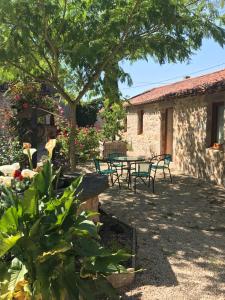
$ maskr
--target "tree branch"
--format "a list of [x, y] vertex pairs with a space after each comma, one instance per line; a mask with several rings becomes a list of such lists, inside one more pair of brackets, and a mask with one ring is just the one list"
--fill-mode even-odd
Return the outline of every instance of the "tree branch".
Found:
[[99, 77], [101, 73], [109, 62], [110, 62], [113, 56], [118, 52], [120, 48], [127, 36], [128, 35], [129, 29], [132, 23], [133, 17], [140, 0], [137, 0], [129, 16], [128, 15], [128, 20], [125, 28], [119, 40], [118, 44], [113, 47], [109, 56], [105, 58], [105, 59], [99, 66], [93, 75], [90, 79], [84, 86], [83, 88], [79, 93], [76, 99], [74, 100], [77, 102], [79, 102], [85, 94], [91, 87], [93, 84]]
[[[54, 71], [51, 64], [49, 60], [45, 54], [44, 48], [42, 52], [41, 52], [37, 49], [40, 49], [40, 45], [38, 44], [32, 36], [31, 34], [29, 36], [34, 45], [39, 53], [42, 58], [43, 56], [43, 58], [47, 64], [50, 70], [50, 72], [52, 75], [53, 77], [54, 75]], [[29, 25], [28, 23], [28, 26], [30, 30], [30, 32], [32, 32], [32, 30]]]

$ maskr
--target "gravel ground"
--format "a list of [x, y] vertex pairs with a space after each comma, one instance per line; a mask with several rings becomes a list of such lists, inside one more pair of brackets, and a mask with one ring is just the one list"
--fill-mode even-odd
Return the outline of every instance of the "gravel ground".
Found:
[[143, 272], [137, 274], [135, 282], [125, 292], [123, 299], [164, 300], [186, 300], [225, 299], [225, 189], [189, 176], [185, 176], [173, 171], [173, 185], [163, 178], [159, 178], [156, 183], [156, 195], [152, 194], [150, 190], [140, 184], [136, 194], [126, 188], [125, 183], [120, 191], [117, 185], [110, 188], [104, 193], [99, 196], [104, 210], [115, 215], [125, 222], [135, 227], [137, 231], [137, 253], [136, 262], [138, 268], [144, 268]]

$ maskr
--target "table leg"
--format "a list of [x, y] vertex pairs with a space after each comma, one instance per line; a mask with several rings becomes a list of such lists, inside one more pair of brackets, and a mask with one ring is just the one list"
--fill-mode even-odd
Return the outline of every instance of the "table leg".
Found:
[[127, 166], [128, 178], [128, 188], [131, 187], [131, 163], [129, 162], [127, 162]]

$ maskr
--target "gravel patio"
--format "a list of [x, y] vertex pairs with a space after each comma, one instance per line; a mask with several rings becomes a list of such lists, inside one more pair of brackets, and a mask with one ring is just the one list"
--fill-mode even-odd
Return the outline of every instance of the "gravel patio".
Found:
[[138, 268], [144, 268], [143, 272], [137, 273], [135, 283], [126, 290], [123, 299], [135, 299], [170, 300], [189, 299], [193, 300], [208, 299], [225, 299], [225, 189], [192, 177], [183, 175], [173, 171], [173, 184], [161, 178], [156, 181], [156, 194], [152, 194], [150, 190], [141, 185], [135, 194], [124, 186], [119, 190], [118, 185], [110, 188], [105, 193], [100, 195], [100, 201], [104, 210], [116, 216], [125, 222], [135, 227], [137, 231], [137, 252], [136, 263]]

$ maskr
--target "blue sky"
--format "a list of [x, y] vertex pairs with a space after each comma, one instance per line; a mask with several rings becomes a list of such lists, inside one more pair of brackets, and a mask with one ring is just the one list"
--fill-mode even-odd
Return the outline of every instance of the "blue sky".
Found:
[[139, 61], [135, 63], [131, 64], [127, 62], [122, 63], [123, 69], [131, 75], [133, 82], [133, 86], [129, 87], [125, 84], [120, 84], [120, 89], [124, 97], [128, 96], [130, 97], [155, 87], [163, 85], [182, 80], [186, 75], [190, 75], [191, 77], [195, 77], [204, 74], [210, 73], [218, 70], [225, 69], [225, 48], [222, 48], [212, 40], [204, 40], [202, 48], [197, 51], [191, 58], [190, 62], [186, 63], [168, 64], [160, 65], [156, 63], [151, 59], [148, 62], [144, 61]]

